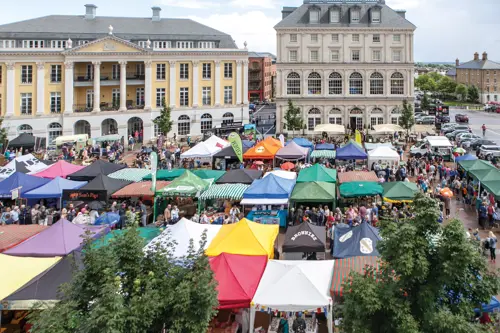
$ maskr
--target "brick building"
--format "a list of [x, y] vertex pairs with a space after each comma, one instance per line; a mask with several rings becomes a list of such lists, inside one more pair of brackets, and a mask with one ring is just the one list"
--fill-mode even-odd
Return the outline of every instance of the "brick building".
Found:
[[265, 53], [249, 52], [248, 83], [248, 95], [251, 102], [267, 100], [271, 99], [272, 95], [272, 79], [273, 73], [272, 68], [273, 58], [271, 54]]
[[460, 84], [471, 85], [477, 86], [480, 92], [480, 103], [486, 103], [490, 101], [500, 101], [500, 93], [498, 81], [500, 80], [500, 64], [492, 61], [488, 59], [488, 55], [485, 51], [480, 59], [479, 53], [475, 52], [473, 60], [460, 64], [459, 58], [456, 61], [456, 82]]

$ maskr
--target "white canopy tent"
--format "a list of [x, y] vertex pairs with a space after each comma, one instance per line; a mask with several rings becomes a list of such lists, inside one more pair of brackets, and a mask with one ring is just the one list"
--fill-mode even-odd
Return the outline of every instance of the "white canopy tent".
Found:
[[272, 174], [273, 174], [278, 177], [292, 180], [297, 178], [297, 173], [295, 172], [280, 170], [276, 170], [268, 172], [262, 177], [264, 178]]
[[247, 198], [246, 200], [245, 198], [241, 200], [240, 204], [243, 205], [247, 205], [251, 206], [258, 205], [286, 205], [289, 203], [289, 199], [265, 198], [261, 198], [251, 199]]
[[19, 157], [17, 157], [1, 168], [0, 169], [0, 180], [7, 178], [17, 171], [21, 171], [17, 167], [26, 168], [29, 172], [29, 174], [33, 174], [42, 171], [49, 166], [37, 159], [34, 155], [30, 154], [26, 154]]
[[343, 125], [331, 124], [319, 124], [321, 125], [317, 125], [314, 129], [314, 132], [318, 132], [337, 133], [345, 133], [345, 128]]
[[375, 134], [376, 133], [388, 133], [401, 132], [405, 131], [402, 127], [396, 124], [382, 124], [378, 125], [375, 125], [373, 126]]
[[333, 331], [332, 300], [330, 294], [331, 281], [333, 274], [334, 260], [306, 261], [290, 261], [270, 260], [267, 265], [251, 304], [250, 315], [250, 332], [254, 331], [255, 312], [266, 309], [290, 312], [305, 311], [316, 312], [318, 308], [325, 310], [328, 323], [328, 329], [330, 333], [334, 332]]
[[395, 165], [399, 163], [400, 159], [400, 155], [395, 151], [389, 147], [382, 146], [368, 152], [368, 166], [371, 167], [373, 163], [380, 161], [382, 164], [386, 164]]
[[194, 158], [210, 158], [217, 153], [230, 145], [230, 143], [214, 135], [205, 141], [199, 143], [192, 148], [182, 154], [181, 155], [181, 159]]
[[191, 239], [193, 240], [194, 250], [198, 251], [200, 247], [199, 241], [200, 242], [202, 234], [206, 231], [206, 238], [205, 250], [222, 227], [221, 225], [199, 224], [183, 218], [174, 225], [168, 225], [163, 233], [152, 240], [146, 245], [145, 250], [154, 250], [159, 243], [162, 248], [167, 248], [167, 244], [175, 240], [177, 243], [172, 257], [179, 258], [187, 255]]

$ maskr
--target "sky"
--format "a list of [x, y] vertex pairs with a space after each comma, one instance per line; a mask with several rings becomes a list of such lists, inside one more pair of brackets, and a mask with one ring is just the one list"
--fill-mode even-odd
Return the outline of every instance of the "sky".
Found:
[[[276, 34], [273, 28], [281, 19], [281, 10], [283, 6], [300, 6], [303, 0], [121, 0], [24, 0], [1, 6], [0, 24], [9, 23], [52, 14], [71, 15], [83, 15], [85, 3], [92, 3], [98, 6], [97, 16], [120, 16], [151, 17], [151, 6], [160, 6], [162, 17], [190, 18], [231, 35], [241, 49], [247, 41], [249, 50], [276, 53]], [[498, 17], [500, 10], [500, 0], [386, 0], [387, 5], [395, 9], [407, 9], [406, 18], [417, 26], [415, 33], [415, 61], [420, 62], [454, 62], [457, 57], [463, 62], [473, 59], [474, 52], [487, 52], [491, 60], [500, 61], [500, 21]]]

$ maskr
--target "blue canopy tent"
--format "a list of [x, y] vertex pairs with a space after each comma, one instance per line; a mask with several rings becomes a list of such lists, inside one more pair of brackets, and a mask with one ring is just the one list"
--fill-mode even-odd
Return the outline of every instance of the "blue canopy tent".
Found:
[[322, 144], [316, 144], [315, 149], [316, 150], [335, 150], [335, 145], [330, 143], [324, 143]]
[[497, 299], [496, 297], [492, 296], [489, 304], [482, 304], [481, 309], [477, 308], [474, 311], [477, 313], [483, 312], [487, 312], [490, 313], [495, 311], [495, 310], [500, 308], [500, 303]]
[[16, 172], [4, 180], [0, 182], [0, 198], [12, 198], [12, 190], [19, 188], [19, 197], [24, 198], [25, 193], [44, 185], [52, 180], [29, 175], [20, 172]]
[[71, 190], [78, 189], [82, 187], [88, 183], [85, 181], [73, 181], [65, 179], [60, 177], [56, 177], [44, 185], [28, 192], [24, 194], [23, 198], [31, 199], [52, 198], [61, 198], [63, 190]]
[[260, 199], [265, 198], [282, 199], [289, 198], [294, 187], [296, 182], [296, 180], [287, 179], [279, 177], [273, 174], [261, 179], [254, 180], [250, 187], [243, 193], [243, 198], [252, 199]]
[[479, 159], [475, 156], [470, 154], [464, 154], [466, 155], [459, 156], [455, 158], [455, 162], [471, 160], [475, 160]]
[[376, 247], [379, 240], [381, 240], [378, 229], [367, 223], [363, 223], [355, 228], [335, 228], [333, 258], [345, 258], [361, 256], [379, 256], [379, 253]]
[[336, 159], [339, 160], [362, 160], [367, 159], [367, 155], [365, 151], [360, 147], [353, 143], [351, 143], [336, 150]]
[[245, 148], [253, 148], [251, 147], [255, 146], [255, 141], [246, 140], [242, 140], [242, 147]]
[[298, 145], [305, 148], [309, 148], [311, 152], [313, 149], [314, 151], [314, 144], [308, 140], [304, 138], [293, 138], [292, 140], [287, 142], [287, 146], [290, 142], [294, 142]]
[[115, 213], [108, 212], [108, 213], [103, 214], [96, 219], [95, 224], [96, 225], [111, 225], [109, 226], [116, 225], [120, 220], [120, 215]]

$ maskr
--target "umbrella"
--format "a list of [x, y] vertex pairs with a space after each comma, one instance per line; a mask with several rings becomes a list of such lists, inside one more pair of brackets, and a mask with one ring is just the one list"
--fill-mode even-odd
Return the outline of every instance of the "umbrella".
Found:
[[258, 165], [262, 165], [265, 163], [262, 161], [255, 161], [254, 164]]
[[440, 190], [440, 194], [444, 197], [449, 197], [449, 198], [453, 197], [453, 191], [452, 191], [447, 187], [445, 188], [444, 188]]
[[102, 210], [104, 206], [102, 202], [98, 201], [93, 201], [88, 204], [88, 208], [91, 210]]
[[466, 153], [466, 150], [464, 148], [458, 147], [454, 149], [454, 152], [461, 154]]
[[282, 170], [292, 170], [296, 167], [295, 166], [294, 164], [290, 162], [285, 162], [287, 163], [282, 164], [281, 167]]
[[119, 222], [120, 221], [120, 217], [118, 214], [109, 212], [102, 215], [95, 221], [95, 225], [113, 225]]

